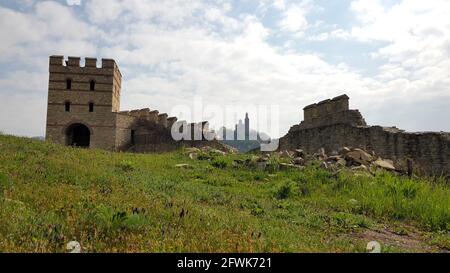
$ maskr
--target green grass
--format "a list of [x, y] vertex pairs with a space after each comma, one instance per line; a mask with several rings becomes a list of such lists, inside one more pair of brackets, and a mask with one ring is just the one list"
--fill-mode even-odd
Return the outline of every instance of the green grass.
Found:
[[[444, 179], [410, 178], [396, 176], [386, 172], [377, 172], [375, 176], [344, 171], [334, 174], [313, 163], [304, 170], [279, 170], [274, 163], [265, 172], [256, 166], [234, 166], [233, 159], [249, 159], [252, 155], [207, 155], [191, 161], [183, 151], [164, 154], [132, 154], [70, 148], [23, 138], [0, 135], [0, 252], [65, 252], [65, 245], [72, 240], [80, 241], [85, 252], [365, 252], [365, 247], [370, 238], [360, 239], [365, 230], [381, 230], [385, 226], [406, 236], [414, 229], [414, 235], [420, 235], [420, 246], [401, 247], [390, 241], [382, 242], [384, 251], [395, 252], [423, 251], [423, 246], [430, 246], [433, 252], [450, 248], [450, 188]], [[188, 162], [192, 168], [180, 169], [174, 165]], [[275, 158], [271, 162], [283, 162]]]

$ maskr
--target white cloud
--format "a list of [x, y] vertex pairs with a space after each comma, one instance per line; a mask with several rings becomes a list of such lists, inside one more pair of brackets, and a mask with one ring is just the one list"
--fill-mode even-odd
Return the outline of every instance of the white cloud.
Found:
[[52, 1], [39, 1], [34, 5], [32, 13], [25, 13], [11, 10], [0, 6], [0, 38], [2, 42], [0, 45], [0, 63], [15, 60], [16, 62], [23, 60], [26, 62], [38, 56], [64, 52], [71, 52], [71, 54], [80, 54], [95, 53], [95, 48], [93, 38], [96, 37], [96, 28], [91, 26], [76, 18], [76, 17], [69, 8]]
[[303, 5], [294, 5], [284, 10], [283, 17], [279, 23], [280, 28], [284, 31], [293, 32], [299, 34], [297, 35], [302, 35], [308, 26], [308, 22], [306, 18], [307, 11], [307, 7]]
[[105, 6], [105, 0], [91, 0], [86, 2], [85, 7], [90, 20], [95, 23], [101, 23], [105, 24], [110, 22], [116, 20], [123, 11], [124, 6], [122, 1], [118, 0], [109, 0]]
[[[87, 0], [85, 9], [91, 21], [98, 24], [109, 24], [117, 20], [121, 22], [127, 22], [139, 20], [155, 20], [170, 25], [178, 26], [187, 20], [193, 17], [194, 13], [208, 6], [207, 2], [203, 2], [199, 0], [167, 0], [163, 1], [143, 0], [108, 0], [108, 4], [105, 5], [105, 0]], [[229, 6], [224, 4], [220, 6], [225, 9], [230, 8]]]
[[284, 0], [274, 0], [273, 3], [273, 5], [276, 9], [283, 10], [286, 8], [286, 4]]
[[82, 4], [82, 0], [66, 0], [67, 4], [70, 6], [80, 6]]

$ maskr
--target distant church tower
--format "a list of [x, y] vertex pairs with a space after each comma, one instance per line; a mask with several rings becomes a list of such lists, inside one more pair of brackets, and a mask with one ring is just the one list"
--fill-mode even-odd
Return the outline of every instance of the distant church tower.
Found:
[[245, 140], [250, 140], [250, 125], [248, 113], [246, 113], [245, 122]]
[[101, 67], [97, 67], [97, 58], [86, 58], [84, 67], [80, 66], [80, 57], [69, 57], [67, 62], [63, 56], [51, 56], [49, 62], [49, 81], [46, 131], [46, 139], [51, 140], [56, 143], [72, 146], [99, 148], [110, 150], [115, 150], [118, 146], [122, 127], [117, 116], [120, 106], [121, 81], [122, 77], [116, 62], [110, 59], [102, 59]]

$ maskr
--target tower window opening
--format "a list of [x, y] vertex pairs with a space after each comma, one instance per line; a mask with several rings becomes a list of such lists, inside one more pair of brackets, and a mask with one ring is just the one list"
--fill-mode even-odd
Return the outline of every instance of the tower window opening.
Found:
[[71, 79], [67, 79], [66, 82], [66, 88], [67, 90], [71, 90], [72, 88], [72, 80]]
[[131, 130], [131, 144], [134, 145], [135, 145], [135, 130]]
[[94, 103], [89, 103], [89, 112], [94, 112]]
[[90, 90], [93, 91], [95, 90], [95, 86], [96, 84], [94, 80], [91, 80], [90, 83]]
[[70, 102], [65, 102], [65, 110], [66, 112], [70, 112], [71, 104]]

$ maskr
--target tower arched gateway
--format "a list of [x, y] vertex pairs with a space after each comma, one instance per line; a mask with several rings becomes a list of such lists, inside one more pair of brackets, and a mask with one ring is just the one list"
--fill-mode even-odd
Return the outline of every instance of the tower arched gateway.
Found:
[[90, 147], [91, 132], [89, 128], [85, 125], [81, 123], [74, 123], [72, 124], [66, 128], [65, 133], [66, 141], [66, 145], [76, 147], [81, 147], [86, 148]]

